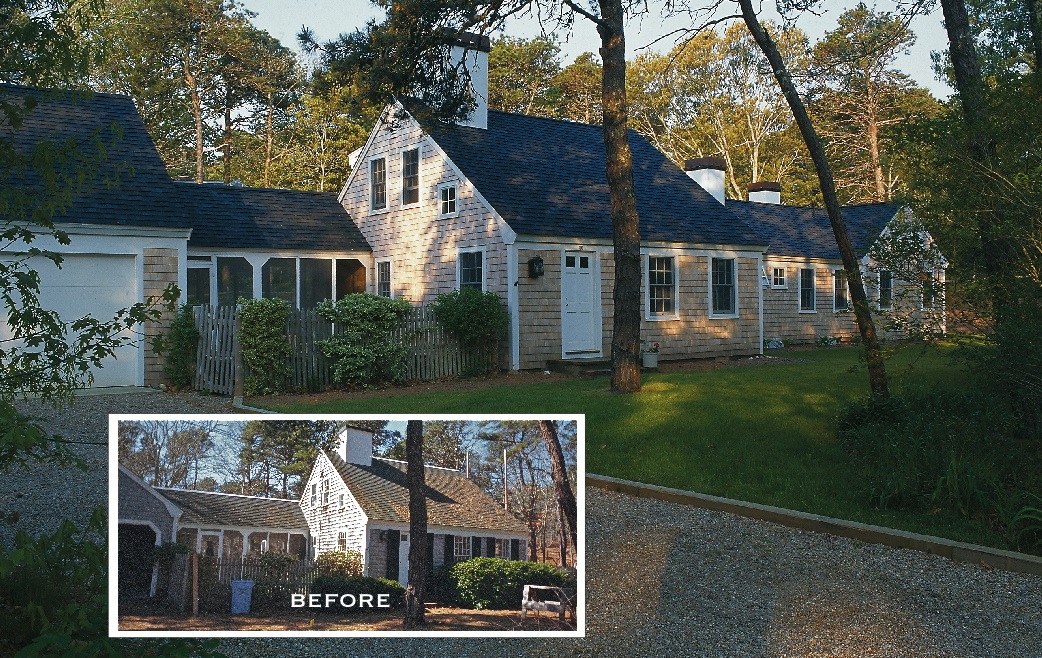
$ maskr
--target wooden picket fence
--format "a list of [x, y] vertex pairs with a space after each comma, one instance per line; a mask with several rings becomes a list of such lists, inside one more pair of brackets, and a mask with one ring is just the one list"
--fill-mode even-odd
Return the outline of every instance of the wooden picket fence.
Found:
[[[500, 350], [498, 345], [485, 350], [463, 349], [455, 338], [445, 333], [434, 320], [432, 312], [425, 306], [415, 306], [396, 336], [408, 349], [405, 379], [411, 381], [425, 381], [468, 374], [482, 370], [487, 363], [498, 363]], [[199, 390], [208, 390], [219, 394], [234, 395], [239, 345], [238, 336], [238, 314], [235, 306], [195, 307], [195, 322], [201, 336], [198, 345], [194, 387]], [[294, 390], [316, 391], [333, 387], [332, 364], [321, 352], [318, 343], [336, 334], [334, 324], [320, 317], [312, 310], [292, 310], [288, 319], [286, 333], [291, 346], [291, 353], [288, 364], [291, 375], [290, 387]], [[245, 366], [240, 365], [241, 377], [249, 374]]]

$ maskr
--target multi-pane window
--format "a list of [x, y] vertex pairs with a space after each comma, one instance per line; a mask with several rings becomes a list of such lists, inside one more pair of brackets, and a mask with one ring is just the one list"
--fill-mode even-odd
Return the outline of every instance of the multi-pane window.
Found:
[[774, 288], [787, 288], [786, 273], [786, 269], [783, 267], [773, 267], [772, 270], [771, 286]]
[[341, 531], [338, 533], [337, 546], [337, 550], [343, 552], [347, 552], [347, 534], [345, 531]]
[[320, 482], [321, 504], [326, 506], [329, 502], [329, 479], [324, 477]]
[[459, 253], [459, 289], [472, 288], [479, 290], [483, 290], [483, 252], [479, 251]]
[[893, 298], [893, 273], [887, 270], [880, 270], [878, 273], [878, 280], [879, 292], [878, 305], [880, 309], [885, 310], [892, 308]]
[[377, 158], [370, 161], [370, 179], [371, 209], [376, 210], [384, 209], [387, 205], [386, 162], [385, 158]]
[[317, 483], [312, 483], [311, 488], [310, 503], [313, 508], [317, 505], [318, 497], [317, 491], [318, 487]]
[[732, 315], [736, 313], [735, 259], [731, 258], [711, 258], [711, 315]]
[[377, 276], [376, 287], [377, 295], [385, 297], [392, 297], [391, 276], [391, 265], [390, 261], [381, 261], [376, 263]]
[[648, 257], [648, 297], [649, 313], [651, 317], [672, 315], [676, 312], [675, 302], [676, 284], [673, 257]]
[[471, 537], [467, 536], [457, 536], [454, 537], [454, 557], [458, 560], [472, 557], [471, 550]]
[[440, 198], [439, 213], [442, 216], [449, 216], [457, 214], [457, 186], [453, 184], [441, 186], [439, 193]]
[[403, 152], [402, 157], [402, 205], [409, 205], [419, 203], [419, 188], [420, 184], [419, 167], [419, 148], [408, 150]]
[[812, 268], [801, 268], [799, 284], [800, 311], [816, 311], [815, 275], [815, 270]]
[[338, 508], [343, 508], [345, 504], [345, 494], [342, 492], [338, 494]]
[[846, 311], [850, 309], [847, 273], [843, 270], [836, 270], [833, 272], [834, 292], [834, 311]]
[[217, 273], [218, 305], [235, 305], [239, 298], [253, 299], [253, 267], [244, 257], [217, 257]]

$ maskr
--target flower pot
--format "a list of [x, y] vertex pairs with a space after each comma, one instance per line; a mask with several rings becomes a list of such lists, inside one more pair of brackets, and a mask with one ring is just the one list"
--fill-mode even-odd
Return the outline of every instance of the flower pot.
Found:
[[659, 353], [652, 353], [646, 352], [642, 354], [643, 367], [648, 368], [657, 368], [658, 364]]

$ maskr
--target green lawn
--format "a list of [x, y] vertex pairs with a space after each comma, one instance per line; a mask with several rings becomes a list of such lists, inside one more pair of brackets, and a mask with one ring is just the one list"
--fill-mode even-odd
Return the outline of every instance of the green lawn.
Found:
[[[858, 364], [859, 349], [827, 348], [778, 354], [807, 362], [646, 375], [642, 392], [631, 397], [609, 394], [607, 378], [373, 399], [271, 407], [280, 411], [299, 413], [556, 413], [586, 414], [586, 465], [589, 472], [974, 542], [1002, 546], [1002, 539], [962, 518], [927, 513], [883, 512], [869, 508], [859, 484], [859, 469], [841, 449], [835, 435], [835, 418], [845, 402], [867, 393], [867, 374]], [[944, 349], [908, 348], [895, 355], [888, 364], [894, 391], [960, 383], [965, 376]]]

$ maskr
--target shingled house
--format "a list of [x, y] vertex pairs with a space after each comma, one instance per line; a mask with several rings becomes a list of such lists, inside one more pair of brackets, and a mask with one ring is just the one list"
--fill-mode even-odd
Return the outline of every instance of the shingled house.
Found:
[[[0, 95], [5, 102], [22, 103], [31, 98], [35, 104], [9, 136], [16, 150], [24, 154], [50, 146], [70, 154], [72, 179], [82, 174], [89, 183], [76, 189], [67, 203], [52, 219], [72, 240], [67, 246], [50, 239], [38, 239], [33, 245], [59, 252], [64, 260], [60, 269], [41, 257], [30, 263], [41, 274], [41, 303], [69, 322], [89, 314], [107, 320], [120, 309], [161, 294], [170, 283], [183, 290], [182, 300], [193, 304], [232, 303], [238, 298], [280, 297], [296, 307], [362, 290], [372, 251], [333, 194], [175, 182], [170, 178], [130, 97], [121, 95], [49, 90], [1, 84]], [[127, 344], [92, 371], [95, 386], [156, 384], [163, 381], [163, 358], [151, 352], [148, 340]], [[15, 182], [30, 188], [43, 184], [30, 170]], [[146, 338], [164, 330], [164, 325], [144, 327]], [[0, 319], [0, 339], [7, 329]]]
[[[333, 550], [361, 552], [366, 575], [387, 578], [407, 583], [409, 544], [409, 498], [405, 463], [372, 456], [372, 432], [349, 427], [342, 431], [336, 451], [322, 451], [317, 458], [299, 503], [311, 531], [314, 555]], [[479, 556], [526, 560], [528, 528], [507, 512], [461, 472], [427, 465], [425, 475], [428, 522], [427, 562], [429, 568]]]
[[305, 558], [309, 547], [309, 530], [298, 501], [151, 486], [123, 465], [119, 463], [116, 513], [119, 539], [117, 558], [121, 593], [155, 594], [157, 570], [151, 552], [151, 547], [175, 541], [200, 554], [231, 560], [268, 551], [286, 552]]

